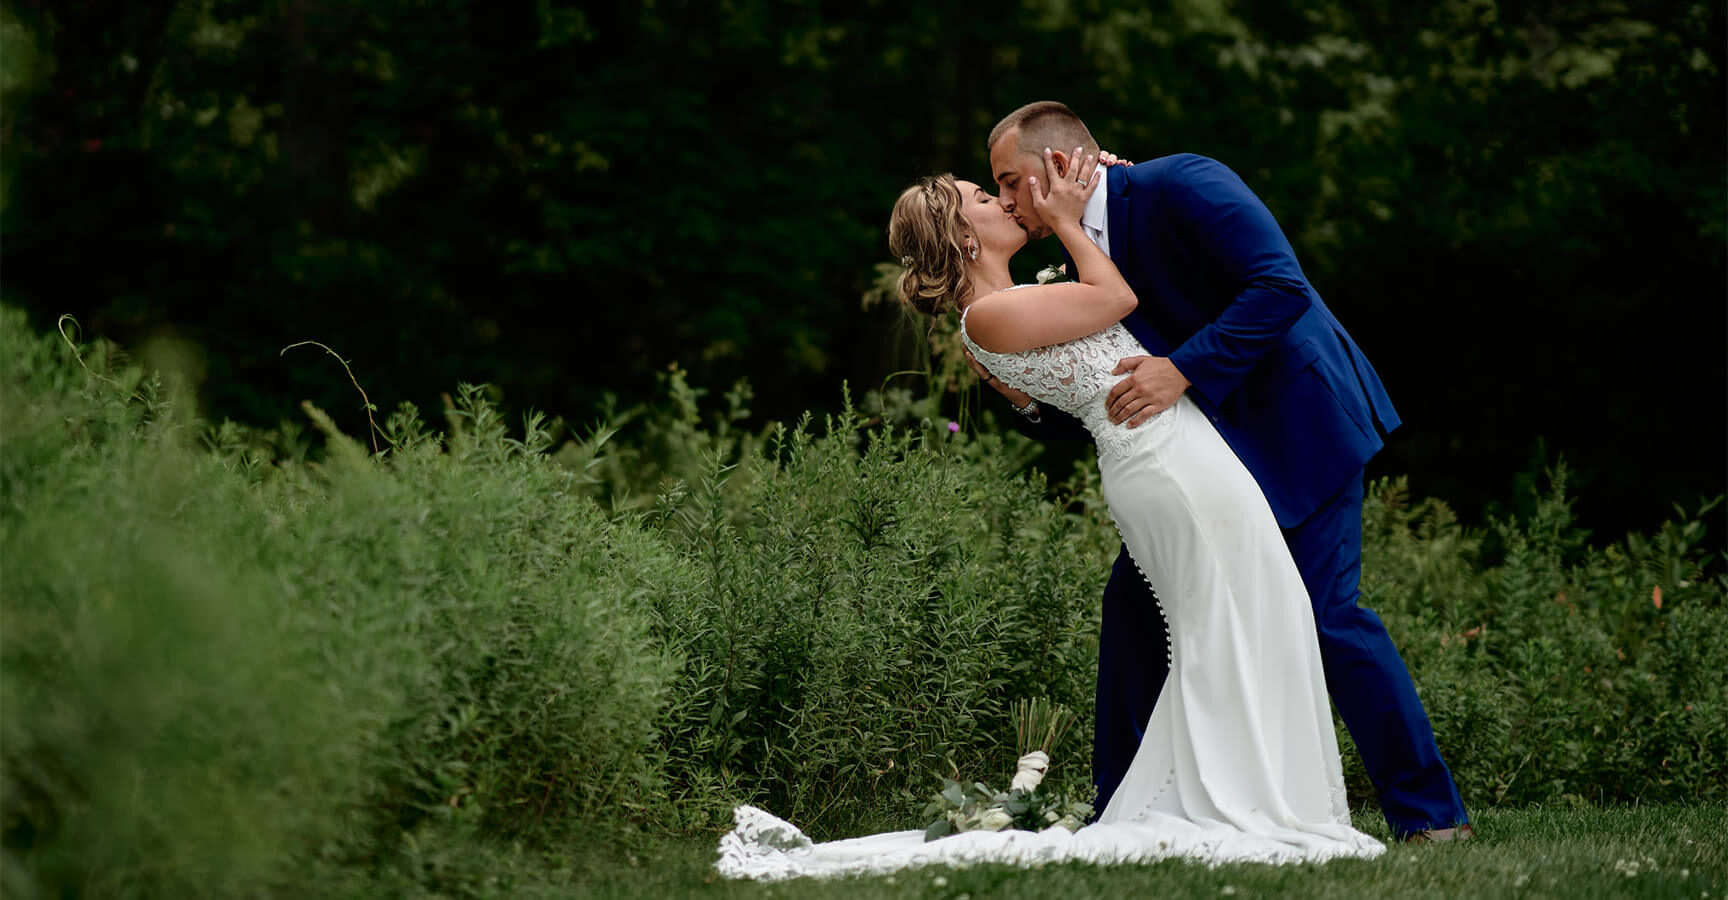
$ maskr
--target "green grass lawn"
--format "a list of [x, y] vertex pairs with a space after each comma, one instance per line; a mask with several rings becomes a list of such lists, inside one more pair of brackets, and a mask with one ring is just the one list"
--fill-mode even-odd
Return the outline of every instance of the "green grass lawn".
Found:
[[[1028, 870], [990, 866], [965, 869], [927, 868], [880, 878], [766, 883], [723, 881], [712, 873], [713, 841], [667, 841], [589, 864], [558, 883], [542, 882], [528, 890], [539, 896], [773, 898], [962, 898], [1293, 897], [1562, 897], [1572, 900], [1597, 897], [1720, 898], [1728, 891], [1728, 809], [1719, 805], [1622, 809], [1541, 809], [1486, 811], [1478, 817], [1479, 838], [1466, 844], [1393, 847], [1377, 861], [1341, 861], [1319, 866], [1278, 867], [1243, 865], [1210, 869], [1173, 860], [1145, 866], [1101, 867], [1072, 863]], [[1358, 815], [1357, 826], [1384, 838], [1386, 829], [1375, 814]], [[529, 886], [513, 885], [518, 896]]]

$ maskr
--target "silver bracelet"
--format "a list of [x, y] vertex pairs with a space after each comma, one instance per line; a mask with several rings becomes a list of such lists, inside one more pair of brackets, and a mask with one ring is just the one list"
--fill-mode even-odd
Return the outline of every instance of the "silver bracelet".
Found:
[[1025, 407], [1018, 407], [1010, 403], [1011, 408], [1031, 422], [1036, 423], [1041, 422], [1041, 412], [1035, 400], [1029, 400]]

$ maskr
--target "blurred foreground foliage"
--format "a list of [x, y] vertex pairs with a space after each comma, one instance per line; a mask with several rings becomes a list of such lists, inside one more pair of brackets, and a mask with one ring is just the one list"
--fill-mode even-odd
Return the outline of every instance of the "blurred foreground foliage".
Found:
[[[836, 417], [747, 433], [736, 428], [749, 393], [740, 386], [717, 408], [672, 372], [663, 399], [620, 415], [630, 426], [566, 441], [535, 417], [510, 428], [476, 388], [458, 392], [440, 433], [404, 407], [383, 420], [378, 455], [307, 406], [324, 450], [299, 431], [198, 426], [164, 385], [108, 346], [33, 334], [15, 310], [0, 313], [0, 667], [0, 885], [9, 896], [231, 896], [263, 893], [509, 895], [506, 859], [568, 860], [649, 832], [717, 834], [735, 803], [760, 803], [827, 837], [919, 824], [916, 813], [944, 776], [1003, 778], [1015, 755], [1012, 703], [1044, 696], [1082, 714], [1049, 782], [1070, 788], [1087, 782], [1097, 598], [1116, 546], [1093, 479], [1079, 469], [1050, 503], [1041, 475], [1022, 475], [1025, 445], [987, 429], [950, 432], [923, 401], [874, 394]], [[1374, 482], [1366, 512], [1365, 592], [1403, 648], [1469, 805], [1724, 801], [1728, 752], [1728, 613], [1719, 538], [1704, 535], [1703, 510], [1684, 511], [1655, 533], [1594, 547], [1575, 529], [1560, 472], [1526, 518], [1465, 530], [1438, 500], [1412, 501], [1399, 480]], [[1355, 801], [1373, 796], [1346, 745]]]

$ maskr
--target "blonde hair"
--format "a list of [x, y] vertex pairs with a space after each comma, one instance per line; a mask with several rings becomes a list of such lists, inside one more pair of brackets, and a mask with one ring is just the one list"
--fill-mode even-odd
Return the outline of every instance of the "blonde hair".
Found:
[[925, 177], [903, 191], [893, 206], [888, 229], [889, 248], [906, 267], [897, 284], [901, 301], [926, 315], [936, 316], [955, 305], [973, 289], [966, 255], [961, 243], [970, 226], [961, 212], [962, 197], [952, 174]]

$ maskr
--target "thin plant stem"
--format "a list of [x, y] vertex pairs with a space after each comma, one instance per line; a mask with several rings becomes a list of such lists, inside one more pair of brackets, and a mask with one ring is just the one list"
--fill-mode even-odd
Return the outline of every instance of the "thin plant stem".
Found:
[[280, 351], [279, 356], [285, 355], [287, 350], [309, 345], [318, 347], [337, 359], [347, 373], [362, 398], [369, 424], [371, 441], [375, 455], [379, 453], [378, 436], [381, 432], [375, 421], [373, 414], [376, 409], [352, 372], [349, 361], [345, 360], [331, 348], [319, 342], [307, 340], [288, 345]]

